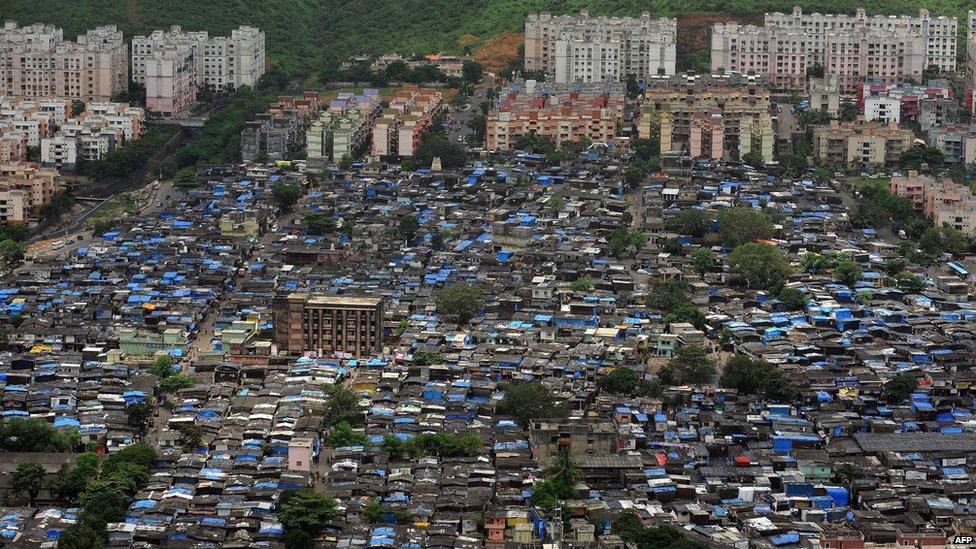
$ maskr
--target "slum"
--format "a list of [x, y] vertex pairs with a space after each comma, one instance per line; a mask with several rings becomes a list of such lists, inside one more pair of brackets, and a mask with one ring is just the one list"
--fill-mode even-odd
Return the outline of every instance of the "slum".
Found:
[[[889, 234], [851, 228], [850, 209], [837, 182], [767, 175], [737, 163], [663, 159], [664, 170], [629, 184], [625, 174], [631, 153], [597, 146], [550, 167], [537, 153], [483, 153], [460, 170], [405, 170], [377, 163], [356, 163], [347, 171], [304, 172], [302, 163], [201, 168], [198, 187], [157, 215], [135, 216], [90, 241], [70, 244], [63, 257], [39, 258], [2, 282], [0, 314], [19, 320], [0, 363], [3, 417], [42, 417], [58, 428], [77, 428], [84, 442], [107, 454], [138, 439], [124, 412], [132, 402], [157, 402], [147, 439], [159, 452], [151, 477], [132, 502], [123, 522], [109, 524], [109, 546], [281, 547], [284, 531], [274, 512], [284, 491], [311, 486], [336, 500], [340, 514], [321, 539], [333, 547], [477, 547], [557, 541], [594, 546], [625, 547], [610, 525], [621, 512], [635, 512], [648, 524], [675, 524], [692, 540], [714, 547], [795, 547], [944, 546], [953, 535], [972, 535], [976, 510], [973, 344], [976, 313], [967, 298], [975, 266], [964, 260], [938, 262], [931, 268], [908, 267], [923, 282], [911, 290], [883, 285], [885, 263], [901, 254]], [[786, 283], [809, 298], [804, 309], [788, 311], [777, 296], [733, 284], [724, 260], [700, 274], [688, 255], [701, 246], [727, 258], [713, 223], [702, 237], [683, 233], [673, 220], [685, 209], [714, 213], [732, 207], [763, 209], [777, 219], [769, 240], [798, 266]], [[656, 396], [624, 396], [603, 391], [598, 381], [619, 368], [635, 369], [647, 383], [684, 345], [704, 345], [716, 358], [741, 354], [780, 367], [799, 390], [794, 402], [776, 403], [715, 385], [666, 387]], [[38, 508], [8, 507], [0, 510], [0, 537], [26, 546], [51, 547], [79, 510], [41, 504]], [[561, 501], [562, 513], [551, 514], [531, 504], [533, 490], [561, 448], [568, 448], [581, 472], [576, 499]], [[568, 411], [567, 417], [522, 421], [499, 411], [507, 386], [540, 381]], [[698, 325], [674, 321], [644, 305], [658, 281], [684, 281], [706, 320]], [[359, 401], [356, 444], [335, 446], [324, 427], [330, 391], [339, 384], [352, 389]], [[396, 453], [389, 446], [433, 433], [478, 438], [484, 446], [471, 457]], [[438, 292], [464, 282], [483, 288], [484, 304], [468, 322], [437, 310]], [[863, 273], [853, 286], [799, 266], [805, 253], [844, 253]], [[147, 366], [163, 354], [198, 383], [164, 395]], [[920, 373], [917, 387], [902, 405], [883, 400], [884, 383], [906, 370]], [[353, 336], [323, 336], [293, 352], [292, 339], [307, 343], [309, 326], [326, 326], [328, 316], [355, 320]], [[630, 258], [615, 256], [608, 235], [628, 224], [648, 237]], [[298, 204], [283, 206], [274, 199], [278, 183], [300, 188]], [[183, 434], [191, 424], [202, 433], [198, 446], [187, 447]], [[371, 501], [380, 503], [379, 521], [365, 513]], [[583, 289], [572, 283], [585, 276], [593, 282]], [[675, 240], [680, 250], [661, 251]]]

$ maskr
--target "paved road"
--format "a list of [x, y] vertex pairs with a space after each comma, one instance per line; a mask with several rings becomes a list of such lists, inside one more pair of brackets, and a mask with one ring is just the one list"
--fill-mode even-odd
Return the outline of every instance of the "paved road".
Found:
[[[487, 94], [490, 86], [486, 85], [477, 87], [467, 103], [469, 109], [459, 109], [452, 107], [450, 114], [456, 121], [449, 133], [452, 142], [458, 142], [467, 141], [472, 134], [468, 126], [468, 122], [473, 118], [476, 113], [480, 113], [480, 106], [482, 102], [487, 100]], [[477, 143], [469, 145], [476, 146], [481, 146], [484, 144]]]

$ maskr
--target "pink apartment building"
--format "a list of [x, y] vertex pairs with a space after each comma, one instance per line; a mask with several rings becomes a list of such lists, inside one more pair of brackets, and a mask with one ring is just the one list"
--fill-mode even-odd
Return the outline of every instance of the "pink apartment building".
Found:
[[169, 117], [176, 117], [186, 115], [196, 100], [196, 65], [193, 48], [187, 44], [180, 44], [158, 49], [144, 60], [147, 109]]
[[605, 143], [614, 140], [617, 124], [623, 115], [624, 97], [622, 92], [615, 89], [590, 92], [572, 91], [542, 90], [537, 93], [529, 86], [526, 91], [514, 90], [502, 98], [498, 106], [489, 113], [486, 122], [486, 149], [491, 150], [510, 150], [519, 136], [533, 133], [551, 138], [558, 147], [565, 141], [580, 142], [584, 137], [595, 143]]

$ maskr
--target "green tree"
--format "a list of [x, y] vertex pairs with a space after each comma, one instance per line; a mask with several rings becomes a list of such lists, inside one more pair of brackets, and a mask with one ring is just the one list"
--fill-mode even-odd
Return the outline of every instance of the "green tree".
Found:
[[592, 278], [588, 275], [582, 275], [572, 282], [570, 288], [575, 292], [585, 292], [592, 291], [595, 287]]
[[341, 421], [329, 431], [327, 439], [329, 446], [335, 448], [353, 446], [364, 446], [368, 443], [366, 436], [362, 434], [354, 432], [351, 425], [345, 421]]
[[11, 452], [34, 452], [57, 453], [71, 452], [80, 445], [80, 438], [77, 429], [56, 429], [50, 424], [40, 418], [27, 418], [13, 417], [0, 420], [0, 450]]
[[884, 269], [885, 273], [893, 277], [897, 277], [904, 271], [907, 266], [907, 260], [900, 258], [890, 258], [885, 262]]
[[639, 372], [629, 367], [622, 366], [616, 368], [608, 374], [598, 379], [597, 384], [602, 391], [613, 394], [620, 394], [631, 395], [635, 394], [642, 385], [643, 377]]
[[301, 190], [297, 184], [281, 181], [276, 181], [272, 188], [272, 194], [279, 207], [284, 210], [288, 210], [297, 203], [301, 195]]
[[196, 383], [195, 379], [185, 374], [177, 374], [161, 380], [158, 384], [160, 390], [165, 393], [175, 392], [181, 389], [190, 388], [194, 387]]
[[632, 248], [637, 251], [643, 248], [647, 241], [646, 237], [641, 231], [635, 230], [631, 231], [624, 228], [616, 228], [608, 235], [607, 240], [609, 246], [612, 254], [616, 257], [621, 257]]
[[704, 236], [711, 230], [711, 219], [709, 215], [706, 211], [696, 208], [682, 209], [677, 215], [668, 222], [668, 227], [683, 235], [689, 235], [699, 239]]
[[774, 227], [772, 219], [761, 211], [746, 207], [738, 207], [722, 210], [718, 213], [717, 220], [719, 234], [723, 245], [731, 248], [753, 242], [758, 239], [768, 239], [773, 235]]
[[167, 354], [168, 355], [160, 355], [155, 358], [152, 366], [150, 367], [149, 372], [161, 379], [169, 377], [175, 373], [173, 369], [173, 361], [171, 356]]
[[415, 237], [418, 231], [420, 226], [416, 216], [412, 215], [405, 215], [400, 218], [397, 230], [397, 234], [408, 241], [412, 241]]
[[785, 402], [795, 400], [797, 390], [778, 367], [761, 360], [753, 360], [744, 355], [736, 355], [727, 360], [719, 381], [720, 386], [735, 389], [740, 393], [749, 395], [760, 394], [771, 400]]
[[338, 168], [342, 171], [347, 171], [352, 167], [353, 161], [352, 157], [347, 154], [343, 154], [338, 163]]
[[[277, 516], [285, 530], [286, 536], [290, 532], [297, 532], [301, 534], [292, 538], [294, 540], [311, 540], [322, 533], [327, 525], [339, 516], [335, 500], [315, 491], [310, 488], [302, 488], [298, 490], [290, 490], [283, 493], [279, 500], [277, 510]], [[294, 549], [302, 549], [300, 546]]]
[[129, 426], [135, 429], [136, 433], [140, 435], [143, 433], [153, 413], [152, 407], [146, 402], [139, 402], [126, 405], [127, 422]]
[[383, 512], [379, 502], [375, 498], [369, 500], [363, 508], [362, 513], [362, 517], [368, 524], [377, 524], [383, 521]]
[[646, 177], [645, 169], [639, 164], [630, 164], [625, 172], [625, 180], [627, 184], [634, 185], [641, 182]]
[[436, 294], [436, 309], [439, 314], [454, 315], [458, 316], [460, 324], [467, 324], [482, 308], [484, 304], [484, 294], [480, 287], [467, 283], [458, 283], [447, 286]]
[[498, 407], [501, 413], [515, 417], [525, 427], [531, 419], [556, 418], [568, 416], [568, 410], [565, 404], [558, 401], [549, 388], [537, 381], [531, 382], [522, 382], [511, 384], [504, 389], [504, 396]]
[[6, 239], [1, 241], [0, 242], [0, 259], [5, 265], [10, 266], [17, 264], [25, 258], [25, 247], [23, 243], [15, 241], [11, 239]]
[[764, 159], [761, 152], [757, 151], [751, 151], [742, 156], [742, 160], [744, 163], [758, 170], [763, 168], [765, 163]]
[[196, 171], [192, 168], [189, 167], [179, 170], [173, 178], [173, 184], [178, 189], [185, 190], [197, 187], [199, 183], [196, 175]]
[[641, 138], [639, 139], [634, 139], [631, 143], [631, 148], [634, 152], [635, 156], [639, 161], [646, 162], [660, 154], [660, 144], [658, 139], [645, 139]]
[[680, 322], [684, 322], [691, 323], [696, 329], [705, 330], [706, 326], [706, 317], [690, 300], [680, 304], [676, 307], [665, 317], [665, 321], [669, 324]]
[[716, 262], [714, 255], [709, 247], [701, 247], [692, 252], [690, 257], [701, 278], [704, 279], [706, 273], [715, 268]]
[[361, 397], [350, 388], [342, 385], [331, 385], [327, 391], [326, 410], [323, 419], [323, 428], [329, 429], [341, 422], [346, 422], [353, 425], [363, 423], [363, 409], [360, 403]]
[[482, 65], [475, 61], [469, 60], [465, 60], [462, 65], [462, 78], [466, 83], [475, 84], [481, 81], [484, 75], [484, 70]]
[[190, 452], [195, 452], [202, 446], [204, 433], [203, 429], [199, 426], [192, 424], [181, 427], [179, 430], [180, 437], [184, 450]]
[[809, 300], [807, 296], [799, 288], [786, 286], [779, 293], [778, 298], [785, 310], [790, 311], [804, 310]]
[[899, 404], [907, 400], [918, 387], [918, 377], [915, 373], [909, 372], [904, 372], [898, 374], [886, 382], [883, 387], [882, 395], [884, 400], [891, 404]]
[[557, 195], [553, 195], [548, 199], [547, 203], [548, 207], [552, 210], [557, 214], [564, 211], [566, 204], [565, 199]]
[[335, 220], [328, 214], [324, 212], [314, 211], [308, 211], [304, 217], [304, 224], [306, 228], [306, 232], [310, 235], [315, 236], [321, 236], [335, 232], [336, 226]]
[[778, 249], [771, 245], [756, 243], [747, 243], [736, 247], [729, 256], [728, 264], [730, 272], [744, 282], [749, 288], [762, 290], [777, 291], [782, 287], [792, 270], [786, 255]]
[[652, 281], [650, 290], [647, 295], [645, 302], [646, 306], [652, 309], [668, 313], [689, 300], [689, 288], [688, 284], [681, 280], [671, 279], [663, 280], [659, 279]]
[[443, 363], [443, 356], [433, 351], [423, 350], [419, 350], [413, 354], [413, 363], [420, 366], [426, 366]]
[[834, 269], [834, 278], [838, 281], [847, 286], [852, 287], [862, 278], [863, 274], [862, 270], [858, 264], [852, 260], [844, 258], [839, 261]]
[[29, 499], [29, 506], [33, 507], [38, 494], [42, 486], [46, 474], [42, 465], [32, 462], [19, 463], [11, 478], [10, 484], [12, 489], [15, 494], [22, 494], [26, 493]]
[[663, 383], [667, 385], [708, 384], [713, 380], [716, 374], [715, 363], [711, 358], [707, 349], [697, 344], [686, 344], [677, 349], [673, 358], [659, 372], [658, 376]]

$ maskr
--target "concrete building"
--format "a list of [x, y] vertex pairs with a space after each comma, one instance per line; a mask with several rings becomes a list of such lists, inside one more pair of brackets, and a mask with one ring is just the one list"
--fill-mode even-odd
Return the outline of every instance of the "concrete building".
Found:
[[63, 190], [60, 174], [56, 169], [43, 167], [35, 163], [21, 162], [6, 164], [0, 164], [0, 218], [3, 222], [20, 223], [38, 214], [42, 206], [48, 203], [55, 194]]
[[548, 137], [559, 147], [565, 141], [581, 142], [584, 138], [594, 143], [605, 143], [614, 140], [617, 124], [624, 114], [624, 93], [621, 85], [607, 86], [592, 85], [585, 87], [549, 86], [530, 80], [521, 85], [516, 84], [500, 97], [498, 104], [488, 115], [486, 122], [486, 149], [491, 150], [508, 150], [513, 147], [518, 136], [534, 133]]
[[279, 299], [275, 309], [276, 318], [275, 322], [276, 338], [280, 353], [299, 354], [305, 351], [317, 351], [323, 356], [332, 356], [342, 354], [359, 357], [382, 353], [384, 314], [384, 303], [382, 297], [352, 297], [328, 295], [312, 295], [304, 293], [294, 293]]
[[967, 34], [965, 46], [966, 50], [966, 62], [965, 71], [968, 83], [970, 88], [976, 88], [976, 11], [971, 10], [968, 12], [967, 29]]
[[277, 102], [269, 106], [266, 112], [256, 116], [254, 120], [245, 124], [241, 139], [242, 157], [245, 162], [252, 162], [263, 153], [267, 154], [268, 160], [275, 161], [289, 158], [297, 152], [305, 148], [308, 128], [320, 110], [319, 93], [309, 91], [298, 97], [281, 96]]
[[952, 113], [957, 109], [959, 104], [952, 96], [952, 90], [946, 85], [934, 81], [928, 85], [905, 84], [894, 86], [881, 83], [862, 83], [857, 86], [857, 104], [867, 121], [876, 121], [884, 123], [918, 122], [922, 131], [927, 131], [931, 128], [944, 125]]
[[618, 450], [618, 434], [612, 422], [607, 420], [580, 422], [537, 420], [530, 425], [529, 436], [533, 456], [542, 464], [547, 464], [562, 448], [566, 448], [572, 456], [604, 456], [615, 455]]
[[174, 25], [168, 31], [156, 30], [148, 36], [135, 36], [132, 41], [132, 81], [139, 83], [145, 83], [152, 60], [157, 52], [180, 46], [190, 47], [195, 65], [195, 82], [201, 86], [208, 86], [218, 89], [235, 89], [243, 85], [254, 87], [265, 71], [265, 33], [254, 27], [242, 26], [232, 31], [229, 37], [211, 37], [206, 31], [186, 32]]
[[153, 53], [144, 59], [145, 72], [143, 81], [146, 88], [146, 104], [149, 111], [156, 112], [168, 117], [177, 117], [186, 115], [196, 100], [197, 82], [194, 49], [189, 44], [175, 44], [156, 49]]
[[442, 104], [443, 96], [439, 90], [423, 89], [411, 86], [400, 90], [389, 100], [388, 107], [379, 114], [372, 131], [372, 154], [378, 156], [397, 155], [407, 157], [414, 155], [422, 135], [428, 128], [430, 123]]
[[976, 197], [968, 187], [958, 184], [947, 178], [941, 179], [926, 175], [922, 175], [911, 169], [906, 176], [893, 176], [888, 187], [891, 193], [908, 198], [917, 213], [932, 221], [935, 226], [950, 226], [971, 235], [976, 233]]
[[559, 83], [591, 83], [624, 81], [631, 74], [641, 79], [654, 75], [670, 75], [675, 73], [676, 51], [676, 20], [672, 18], [652, 19], [647, 11], [638, 18], [626, 17], [590, 17], [586, 9], [578, 16], [554, 16], [549, 13], [529, 14], [525, 22], [525, 71], [542, 71], [549, 80]]
[[90, 30], [73, 42], [65, 40], [61, 28], [38, 24], [22, 27], [13, 22], [6, 22], [0, 29], [0, 96], [39, 98], [57, 97], [87, 101], [108, 101], [115, 95], [128, 90], [128, 58], [121, 31], [114, 26], [105, 26]]
[[684, 151], [693, 156], [720, 159], [740, 158], [753, 151], [761, 153], [766, 161], [772, 159], [775, 140], [770, 113], [769, 92], [760, 78], [737, 75], [681, 75], [669, 77], [653, 77], [647, 81], [638, 128], [640, 137], [649, 138], [656, 128], [660, 138], [661, 152]]
[[838, 115], [840, 108], [840, 83], [837, 75], [827, 75], [822, 78], [810, 78], [808, 86], [808, 90], [810, 105], [810, 109], [815, 111], [824, 110], [833, 117]]
[[913, 145], [914, 135], [911, 130], [901, 128], [894, 124], [860, 121], [844, 123], [833, 121], [827, 126], [814, 127], [812, 135], [812, 153], [817, 161], [840, 166], [860, 168], [880, 167], [896, 163], [900, 160], [901, 154]]
[[72, 169], [80, 158], [91, 161], [100, 159], [105, 154], [141, 137], [146, 114], [142, 108], [132, 107], [125, 103], [88, 103], [85, 111], [74, 117], [66, 119], [55, 131], [45, 131], [38, 141], [42, 164]]
[[947, 71], [955, 70], [957, 20], [953, 17], [932, 17], [927, 10], [920, 10], [919, 16], [867, 16], [863, 9], [858, 9], [855, 15], [829, 14], [805, 14], [797, 6], [791, 14], [766, 13], [764, 26], [718, 23], [713, 26], [711, 52], [711, 67], [713, 72], [734, 71], [766, 76], [776, 89], [801, 90], [804, 84], [808, 68], [822, 67], [826, 75], [838, 75], [842, 91], [851, 92], [860, 80], [877, 78], [890, 83], [900, 83], [907, 79], [921, 80], [923, 69], [931, 65]]
[[339, 161], [345, 156], [355, 158], [369, 148], [373, 135], [373, 124], [380, 111], [382, 102], [377, 89], [365, 89], [361, 95], [350, 93], [340, 93], [308, 128], [306, 139], [309, 162], [328, 162]]
[[968, 166], [976, 162], [976, 126], [967, 124], [958, 124], [929, 128], [927, 141], [928, 145], [936, 148], [943, 153], [947, 164]]

